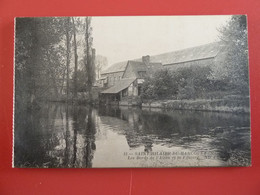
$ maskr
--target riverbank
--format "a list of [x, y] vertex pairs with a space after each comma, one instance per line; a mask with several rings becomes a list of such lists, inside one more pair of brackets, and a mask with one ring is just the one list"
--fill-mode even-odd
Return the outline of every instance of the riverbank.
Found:
[[154, 100], [150, 101], [146, 100], [141, 101], [137, 99], [133, 101], [134, 100], [128, 101], [121, 101], [119, 102], [119, 106], [138, 106], [144, 108], [159, 108], [173, 110], [188, 110], [205, 111], [226, 112], [245, 113], [249, 113], [250, 111], [249, 98], [238, 98], [234, 96], [234, 97], [225, 98], [221, 99], [207, 99], [185, 100]]
[[[159, 108], [173, 110], [187, 110], [206, 111], [225, 112], [246, 113], [250, 113], [250, 104], [249, 97], [228, 96], [227, 98], [217, 99], [204, 99], [186, 100], [188, 99], [182, 100], [141, 100], [140, 97], [130, 98], [119, 101], [114, 102], [110, 102], [109, 105], [122, 106], [136, 106], [144, 108]], [[73, 99], [73, 97], [70, 97], [68, 103], [73, 104], [89, 104], [96, 105], [100, 104], [98, 96], [99, 90], [92, 90], [95, 92], [92, 98], [92, 101], [89, 101], [88, 95], [84, 93], [78, 94], [78, 99]], [[48, 100], [55, 102], [66, 102], [66, 96], [55, 99]]]
[[147, 108], [161, 108], [165, 109], [182, 110], [189, 110], [206, 111], [227, 112], [246, 113], [250, 113], [249, 98], [244, 98], [242, 99], [216, 99], [212, 100], [208, 99], [186, 100], [171, 100], [159, 101], [161, 100], [143, 103], [142, 102], [142, 107]]

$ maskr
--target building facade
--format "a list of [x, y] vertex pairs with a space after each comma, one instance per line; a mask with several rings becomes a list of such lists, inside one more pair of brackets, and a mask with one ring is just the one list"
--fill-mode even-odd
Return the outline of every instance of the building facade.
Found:
[[126, 63], [123, 73], [122, 71], [114, 72], [110, 71], [110, 72], [103, 73], [102, 76], [107, 78], [107, 86], [111, 86], [109, 88], [101, 92], [101, 97], [105, 102], [114, 101], [120, 101], [127, 98], [136, 97], [140, 95], [141, 93], [141, 86], [144, 81], [145, 77], [152, 73], [155, 70], [162, 69], [162, 64], [160, 63], [154, 63], [150, 62], [150, 56], [143, 56], [141, 61], [135, 61], [131, 60]]
[[103, 86], [110, 87], [102, 92], [100, 94], [104, 97], [110, 97], [107, 99], [111, 100], [120, 101], [126, 97], [135, 97], [141, 95], [141, 86], [144, 81], [145, 77], [151, 75], [155, 72], [163, 69], [167, 69], [173, 71], [177, 71], [181, 68], [206, 67], [212, 67], [216, 66], [219, 62], [225, 55], [225, 51], [223, 46], [218, 42], [208, 44], [199, 46], [185, 49], [157, 55], [151, 56], [144, 56], [140, 59], [132, 60], [125, 62], [121, 62], [111, 66], [108, 70], [104, 71], [101, 75], [104, 81]]
[[107, 69], [102, 72], [101, 73], [100, 84], [104, 87], [110, 87], [116, 84], [117, 82], [117, 81], [121, 80], [125, 70], [126, 64], [127, 66], [127, 61], [125, 62], [120, 62], [113, 65]]

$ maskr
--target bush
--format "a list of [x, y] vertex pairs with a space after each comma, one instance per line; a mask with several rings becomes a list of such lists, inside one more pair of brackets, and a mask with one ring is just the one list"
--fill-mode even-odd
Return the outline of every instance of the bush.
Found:
[[175, 95], [176, 95], [178, 90], [178, 86], [177, 83], [174, 82], [174, 78], [172, 73], [169, 70], [165, 69], [166, 70], [161, 70], [157, 72], [153, 73], [155, 74], [151, 76], [146, 78], [144, 84], [143, 82], [142, 91], [142, 98], [149, 99], [160, 99], [171, 98]]
[[177, 70], [174, 74], [173, 79], [174, 77], [174, 82], [177, 83], [178, 87], [178, 96], [177, 94], [178, 99], [193, 99], [198, 98], [203, 96], [203, 94], [210, 90], [210, 81], [208, 78], [210, 74], [210, 68], [208, 67], [195, 67], [191, 68], [184, 68]]

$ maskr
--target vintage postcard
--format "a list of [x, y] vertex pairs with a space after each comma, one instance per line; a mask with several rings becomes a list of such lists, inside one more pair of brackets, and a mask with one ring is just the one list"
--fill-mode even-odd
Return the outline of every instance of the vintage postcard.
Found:
[[248, 60], [248, 42], [247, 17], [243, 15], [221, 15], [217, 16], [144, 16], [100, 17], [28, 17], [15, 19], [15, 49], [14, 124], [13, 167], [22, 168], [64, 168], [155, 167], [206, 167], [251, 166], [251, 147]]

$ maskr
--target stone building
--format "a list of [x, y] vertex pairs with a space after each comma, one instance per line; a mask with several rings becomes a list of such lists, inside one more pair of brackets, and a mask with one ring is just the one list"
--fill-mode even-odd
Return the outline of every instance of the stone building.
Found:
[[117, 77], [119, 78], [112, 79], [108, 78], [108, 86], [112, 86], [111, 87], [101, 92], [101, 97], [107, 101], [120, 101], [126, 97], [135, 97], [140, 95], [141, 93], [141, 86], [144, 81], [145, 77], [152, 73], [156, 70], [162, 69], [162, 64], [160, 63], [154, 63], [150, 62], [150, 56], [143, 56], [141, 61], [133, 61], [131, 60], [127, 62], [125, 69], [122, 73], [118, 71], [119, 72], [111, 72], [104, 75], [104, 73], [102, 76], [112, 77], [116, 74], [121, 75]]
[[127, 64], [127, 60], [126, 62], [120, 62], [113, 65], [107, 69], [102, 72], [101, 73], [101, 78], [99, 79], [102, 86], [105, 87], [110, 87], [114, 85], [117, 81], [122, 79], [122, 75], [123, 75]]
[[162, 63], [164, 68], [168, 68], [170, 70], [175, 71], [180, 68], [190, 68], [196, 66], [202, 67], [209, 66], [217, 65], [218, 61], [222, 59], [224, 53], [224, 49], [223, 45], [219, 42], [214, 42], [207, 44], [203, 45], [176, 51], [161, 54], [153, 56], [151, 56], [151, 60], [154, 61]]
[[213, 67], [217, 66], [219, 62], [225, 55], [225, 51], [223, 46], [219, 42], [215, 42], [204, 45], [171, 52], [161, 54], [152, 56], [144, 56], [140, 59], [130, 60], [126, 62], [122, 62], [115, 64], [101, 74], [103, 81], [103, 86], [109, 87], [109, 88], [101, 92], [101, 97], [105, 97], [106, 101], [114, 101], [112, 100], [120, 101], [126, 97], [135, 97], [140, 95], [141, 91], [141, 86], [146, 76], [151, 75], [155, 72], [162, 69], [168, 69], [172, 71], [177, 71], [181, 68], [206, 67]]

